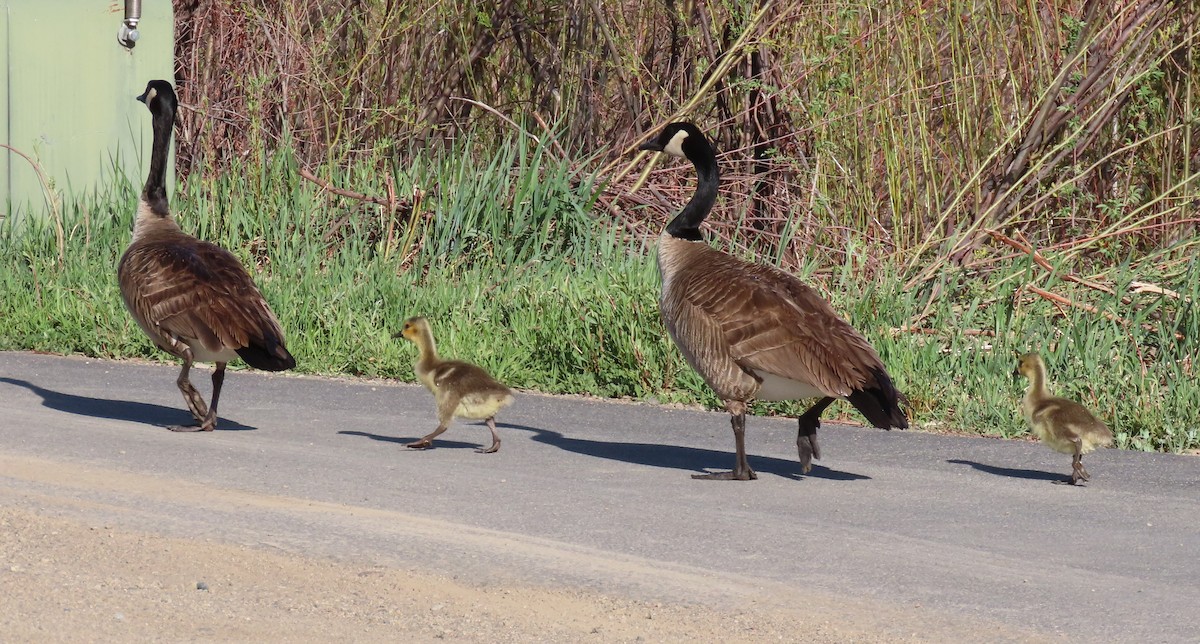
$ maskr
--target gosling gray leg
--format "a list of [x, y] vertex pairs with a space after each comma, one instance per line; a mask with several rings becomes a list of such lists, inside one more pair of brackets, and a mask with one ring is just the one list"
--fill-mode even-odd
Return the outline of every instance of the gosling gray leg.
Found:
[[1055, 481], [1055, 483], [1062, 484], [1076, 485], [1089, 480], [1089, 476], [1082, 464], [1082, 454], [1081, 452], [1082, 444], [1080, 439], [1073, 439], [1075, 446], [1072, 462], [1072, 473], [1066, 480]]
[[494, 417], [486, 419], [487, 426], [491, 433], [493, 442], [489, 448], [479, 448], [475, 450], [480, 453], [493, 453], [498, 451], [500, 447], [501, 441], [500, 437], [496, 429], [495, 424]]
[[442, 422], [434, 431], [418, 440], [405, 445], [405, 447], [413, 449], [426, 449], [431, 448], [433, 439], [445, 432], [448, 428], [448, 424]]
[[1089, 474], [1083, 466], [1082, 463], [1082, 455], [1077, 451], [1073, 457], [1072, 468], [1073, 470], [1071, 480], [1072, 484], [1077, 484], [1082, 481], [1085, 482], [1089, 480]]

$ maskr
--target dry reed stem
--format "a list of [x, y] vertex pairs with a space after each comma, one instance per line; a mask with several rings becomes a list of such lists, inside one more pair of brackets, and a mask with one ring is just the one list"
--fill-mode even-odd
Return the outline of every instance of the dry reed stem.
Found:
[[329, 182], [318, 177], [302, 166], [298, 166], [298, 173], [304, 178], [333, 194], [353, 199], [360, 201], [372, 203], [383, 206], [392, 206], [391, 199], [378, 197], [339, 188], [333, 185]]
[[[1029, 255], [1036, 264], [1054, 274], [1057, 270], [1039, 253], [1030, 246], [1027, 241], [1023, 243], [1008, 237], [994, 230], [987, 230], [988, 234], [998, 241], [1010, 246], [1024, 254]], [[1078, 277], [1071, 272], [1061, 273], [1061, 278], [1115, 296], [1115, 291], [1110, 287]]]

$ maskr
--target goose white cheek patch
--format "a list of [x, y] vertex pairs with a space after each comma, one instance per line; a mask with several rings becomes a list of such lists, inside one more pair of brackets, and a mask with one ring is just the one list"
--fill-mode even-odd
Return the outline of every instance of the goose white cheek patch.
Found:
[[679, 130], [671, 139], [663, 149], [664, 152], [675, 157], [682, 158], [686, 158], [682, 148], [683, 141], [689, 136], [687, 130]]
[[149, 105], [157, 95], [157, 89], [151, 88], [146, 94], [145, 104]]

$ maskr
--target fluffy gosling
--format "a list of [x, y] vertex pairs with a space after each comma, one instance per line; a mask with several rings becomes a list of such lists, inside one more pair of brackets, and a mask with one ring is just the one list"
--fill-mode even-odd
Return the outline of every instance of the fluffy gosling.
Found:
[[512, 403], [513, 397], [510, 389], [496, 380], [482, 368], [464, 361], [443, 360], [438, 357], [435, 343], [429, 323], [424, 317], [412, 317], [405, 321], [403, 329], [392, 337], [403, 337], [416, 344], [420, 352], [414, 368], [418, 379], [435, 395], [439, 424], [433, 432], [414, 442], [406, 444], [407, 448], [424, 449], [432, 447], [432, 440], [444, 432], [455, 417], [476, 420], [485, 420], [493, 441], [490, 447], [476, 449], [481, 453], [493, 453], [499, 450], [501, 441], [494, 422], [495, 414]]
[[1027, 378], [1030, 383], [1022, 402], [1022, 412], [1037, 437], [1048, 446], [1058, 452], [1073, 455], [1072, 473], [1069, 478], [1060, 482], [1073, 485], [1089, 480], [1089, 475], [1082, 465], [1082, 455], [1092, 452], [1098, 447], [1113, 445], [1113, 436], [1108, 427], [1083, 406], [1070, 400], [1052, 396], [1046, 383], [1046, 366], [1037, 353], [1027, 353], [1018, 360], [1017, 372]]

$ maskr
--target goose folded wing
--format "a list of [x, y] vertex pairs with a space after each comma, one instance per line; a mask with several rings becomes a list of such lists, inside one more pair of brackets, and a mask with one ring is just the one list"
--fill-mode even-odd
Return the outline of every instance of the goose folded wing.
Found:
[[173, 245], [147, 255], [144, 275], [153, 276], [140, 299], [150, 321], [172, 335], [200, 340], [212, 352], [224, 347], [236, 350], [269, 340], [274, 343], [284, 336], [279, 323], [248, 274], [234, 255], [216, 245], [204, 241], [189, 246]]
[[879, 357], [862, 336], [836, 314], [833, 308], [815, 291], [790, 275], [766, 266], [743, 264], [739, 266], [716, 266], [708, 279], [690, 289], [690, 303], [703, 310], [720, 330], [734, 360], [749, 372], [765, 372], [815, 386], [830, 395], [846, 397], [853, 391], [875, 385], [875, 371], [883, 369]]

